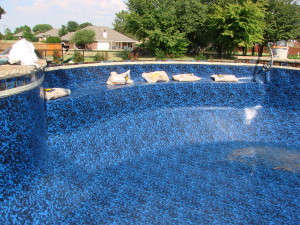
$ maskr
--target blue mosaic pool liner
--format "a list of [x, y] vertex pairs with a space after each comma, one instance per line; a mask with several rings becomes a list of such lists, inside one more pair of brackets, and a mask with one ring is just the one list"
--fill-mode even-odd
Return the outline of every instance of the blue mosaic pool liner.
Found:
[[[72, 95], [57, 100], [44, 102], [39, 87], [28, 92], [0, 99], [1, 120], [0, 125], [4, 128], [1, 134], [1, 201], [0, 224], [214, 224], [296, 224], [299, 220], [299, 174], [296, 167], [286, 168], [275, 168], [281, 166], [273, 155], [288, 155], [299, 154], [299, 89], [299, 71], [273, 68], [268, 75], [259, 68], [243, 66], [195, 65], [127, 65], [121, 66], [87, 67], [46, 72], [44, 87], [62, 87], [71, 89]], [[140, 74], [156, 70], [165, 70], [170, 75], [191, 72], [203, 78], [199, 83], [180, 83], [172, 81], [168, 83], [146, 84]], [[111, 71], [124, 72], [130, 68], [135, 85], [108, 87], [105, 83]], [[244, 82], [234, 83], [215, 83], [209, 77], [213, 73], [231, 74], [245, 78]], [[258, 155], [237, 161], [227, 160], [241, 151], [255, 151]], [[247, 110], [254, 112], [254, 117], [249, 119], [246, 115]]]

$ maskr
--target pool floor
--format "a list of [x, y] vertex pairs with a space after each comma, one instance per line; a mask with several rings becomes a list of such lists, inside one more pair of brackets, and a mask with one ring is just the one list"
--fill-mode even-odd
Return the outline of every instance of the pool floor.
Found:
[[63, 132], [50, 135], [48, 141], [51, 152], [48, 163], [42, 168], [34, 169], [24, 183], [20, 184], [17, 190], [2, 202], [2, 207], [7, 208], [2, 214], [0, 224], [214, 224], [298, 224], [300, 220], [299, 211], [300, 197], [300, 160], [299, 141], [294, 141], [299, 133], [298, 118], [299, 110], [282, 110], [270, 108], [262, 108], [254, 118], [246, 118], [244, 109], [213, 107], [187, 107], [172, 109], [159, 109], [136, 113], [130, 113], [99, 121], [71, 132]]

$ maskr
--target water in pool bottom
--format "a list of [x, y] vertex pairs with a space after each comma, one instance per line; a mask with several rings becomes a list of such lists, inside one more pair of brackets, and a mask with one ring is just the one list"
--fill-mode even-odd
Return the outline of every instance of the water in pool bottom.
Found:
[[[300, 200], [299, 153], [297, 145], [268, 142], [242, 141], [247, 138], [240, 132], [247, 128], [250, 140], [257, 140], [259, 135], [265, 138], [269, 131], [256, 133], [254, 127], [259, 125], [253, 122], [253, 127], [241, 123], [242, 118], [234, 118], [239, 124], [232, 123], [231, 110], [225, 118], [223, 109], [206, 112], [183, 109], [179, 112], [164, 110], [135, 114], [133, 119], [132, 115], [113, 118], [73, 132], [54, 135], [49, 138], [49, 144], [53, 146], [53, 164], [46, 173], [38, 175], [20, 188], [20, 192], [3, 204], [10, 205], [8, 218], [17, 213], [15, 221], [30, 221], [37, 224], [213, 224], [296, 224], [300, 221], [299, 210]], [[279, 112], [268, 118], [282, 120]], [[216, 122], [215, 118], [222, 118], [222, 122]], [[77, 138], [84, 133], [85, 137]], [[228, 132], [230, 136], [223, 136]], [[285, 118], [288, 112], [284, 112]]]

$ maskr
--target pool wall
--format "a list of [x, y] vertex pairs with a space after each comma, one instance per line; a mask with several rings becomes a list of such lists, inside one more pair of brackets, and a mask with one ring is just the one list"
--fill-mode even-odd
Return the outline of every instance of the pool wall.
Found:
[[11, 192], [15, 192], [17, 187], [24, 185], [23, 181], [26, 180], [28, 183], [28, 176], [38, 167], [44, 163], [47, 157], [45, 115], [45, 106], [43, 96], [43, 92], [41, 92], [41, 85], [40, 85], [30, 90], [3, 98], [0, 98], [0, 125], [1, 129], [0, 138], [0, 161], [1, 191], [1, 198], [3, 198]]
[[[295, 82], [299, 74], [299, 70], [294, 70], [273, 68], [269, 74], [262, 71], [261, 67], [234, 65], [174, 64], [113, 65], [46, 71], [45, 87], [60, 87], [69, 88], [73, 91], [70, 96], [47, 103], [47, 121], [48, 143], [57, 159], [63, 156], [79, 163], [87, 171], [112, 165], [126, 159], [134, 158], [134, 155], [145, 154], [169, 146], [181, 146], [199, 143], [234, 142], [250, 142], [255, 143], [272, 142], [292, 146], [297, 144], [299, 128], [290, 124], [297, 124], [297, 112], [292, 110], [285, 113], [278, 113], [278, 110], [284, 112], [288, 109], [299, 109], [299, 83]], [[192, 73], [202, 77], [202, 81], [183, 83], [171, 81], [167, 83], [148, 84], [141, 77], [142, 72], [165, 70], [169, 76], [180, 73]], [[111, 71], [121, 73], [130, 69], [135, 84], [122, 86], [107, 86], [105, 83]], [[233, 74], [242, 79], [237, 83], [216, 83], [209, 78], [213, 74]], [[246, 111], [255, 114], [252, 119], [247, 119]], [[165, 116], [160, 116], [157, 110]], [[162, 135], [169, 138], [160, 138]]]
[[[265, 73], [261, 67], [229, 65], [176, 64], [152, 64], [130, 65], [118, 65], [85, 67], [70, 69], [52, 70], [46, 72], [45, 87], [60, 87], [72, 89], [72, 96], [51, 102], [47, 106], [47, 112], [48, 132], [53, 132], [70, 131], [77, 128], [98, 120], [124, 113], [161, 108], [197, 106], [202, 107], [235, 107], [239, 108], [252, 107], [258, 105], [264, 105], [276, 107], [298, 107], [299, 91], [299, 82], [297, 82], [299, 75], [299, 70], [295, 70], [272, 68], [271, 72]], [[181, 83], [172, 81], [167, 83], [147, 84], [140, 75], [144, 72], [157, 71], [161, 70], [166, 71], [170, 78], [173, 75], [181, 73], [193, 73], [198, 76], [202, 77], [202, 81], [190, 83]], [[111, 71], [115, 71], [121, 73], [131, 69], [131, 76], [136, 84], [123, 86], [107, 86], [105, 83], [108, 78]], [[232, 74], [242, 78], [242, 82], [236, 83], [214, 83], [209, 77], [213, 74]], [[258, 82], [253, 82], [254, 78]]]
[[[130, 65], [124, 65], [102, 66], [47, 71], [44, 85], [47, 87], [62, 87], [71, 89], [72, 95], [69, 97], [51, 102], [47, 106], [47, 110], [48, 132], [60, 132], [65, 129], [69, 131], [98, 120], [124, 113], [161, 108], [186, 107], [191, 106], [239, 107], [254, 106], [263, 102], [265, 97], [265, 90], [262, 84], [252, 82], [255, 72], [260, 80], [264, 78], [261, 68], [225, 65], [173, 64], [152, 64]], [[140, 75], [144, 72], [157, 71], [166, 71], [169, 77], [176, 74], [185, 73], [192, 73], [203, 78], [200, 82], [181, 83], [171, 81], [167, 83], [147, 84]], [[128, 70], [131, 70], [131, 76], [136, 84], [124, 86], [107, 86], [106, 82], [111, 71], [115, 71], [121, 73]], [[238, 84], [226, 83], [213, 83], [209, 76], [213, 74], [234, 74], [245, 79], [245, 81]]]

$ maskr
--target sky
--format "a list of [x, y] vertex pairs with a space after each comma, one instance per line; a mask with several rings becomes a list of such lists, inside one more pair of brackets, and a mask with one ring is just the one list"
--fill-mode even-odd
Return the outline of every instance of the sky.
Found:
[[38, 24], [50, 24], [54, 28], [61, 28], [62, 25], [66, 25], [68, 21], [75, 21], [80, 24], [88, 21], [94, 25], [102, 26], [106, 26], [113, 28], [112, 24], [114, 21], [116, 13], [122, 10], [126, 10], [126, 6], [123, 0], [0, 0], [0, 5], [6, 12], [0, 20], [0, 31], [2, 34], [7, 27], [14, 33], [15, 28], [26, 25], [32, 28]]

